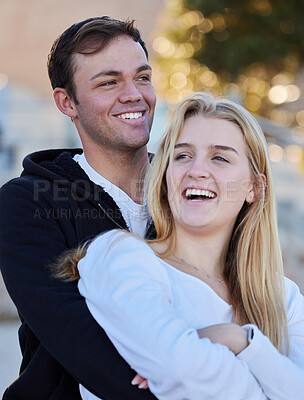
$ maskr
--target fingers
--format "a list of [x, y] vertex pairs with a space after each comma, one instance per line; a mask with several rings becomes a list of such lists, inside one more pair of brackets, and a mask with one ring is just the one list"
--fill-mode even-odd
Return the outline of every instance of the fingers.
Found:
[[147, 389], [149, 387], [148, 384], [147, 380], [138, 374], [133, 378], [133, 380], [131, 382], [132, 385], [138, 385], [138, 388], [141, 389]]
[[137, 385], [141, 384], [144, 379], [143, 377], [142, 377], [138, 374], [136, 374], [136, 375], [131, 382], [132, 385]]
[[148, 389], [149, 387], [148, 382], [145, 378], [144, 381], [137, 387], [140, 389]]

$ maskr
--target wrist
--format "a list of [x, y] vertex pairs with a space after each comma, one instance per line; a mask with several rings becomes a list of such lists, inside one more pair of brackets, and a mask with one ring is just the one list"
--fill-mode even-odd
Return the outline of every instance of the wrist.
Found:
[[235, 342], [235, 346], [233, 352], [237, 355], [240, 353], [249, 345], [248, 340], [248, 331], [246, 328], [240, 327], [239, 326], [239, 330], [240, 334], [236, 335], [234, 339], [233, 339]]
[[247, 340], [248, 346], [251, 344], [254, 337], [254, 331], [253, 327], [249, 327], [249, 329], [247, 331]]
[[253, 327], [250, 326], [245, 328], [243, 327], [242, 326], [243, 332], [244, 330], [245, 335], [243, 338], [243, 345], [240, 346], [242, 347], [237, 350], [240, 350], [236, 353], [235, 354], [237, 355], [247, 348], [252, 342], [252, 341], [254, 337], [254, 331]]

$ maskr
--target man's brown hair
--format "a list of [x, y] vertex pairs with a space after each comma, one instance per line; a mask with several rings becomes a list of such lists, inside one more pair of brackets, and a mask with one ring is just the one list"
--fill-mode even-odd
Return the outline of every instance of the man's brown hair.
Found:
[[139, 31], [134, 25], [134, 20], [130, 20], [122, 21], [113, 19], [107, 16], [90, 18], [72, 25], [57, 38], [54, 42], [49, 53], [47, 67], [52, 88], [60, 87], [66, 89], [68, 95], [78, 104], [73, 77], [75, 72], [75, 66], [73, 63], [72, 55], [76, 53], [85, 54], [93, 54], [98, 52], [105, 48], [113, 39], [123, 35], [130, 36], [133, 40], [141, 45], [148, 58], [148, 53], [145, 44], [141, 38]]

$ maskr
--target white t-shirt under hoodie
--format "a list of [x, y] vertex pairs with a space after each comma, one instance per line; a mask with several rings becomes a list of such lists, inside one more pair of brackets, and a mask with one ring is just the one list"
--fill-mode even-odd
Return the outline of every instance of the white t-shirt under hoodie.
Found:
[[131, 232], [136, 234], [144, 238], [148, 226], [151, 222], [151, 220], [146, 201], [142, 204], [135, 203], [125, 192], [108, 180], [94, 170], [86, 160], [84, 153], [80, 154], [76, 154], [73, 159], [78, 163], [88, 176], [91, 181], [100, 186], [111, 196], [119, 208], [125, 221]]
[[[219, 323], [230, 323], [232, 319], [231, 306], [220, 297], [204, 282], [173, 267], [158, 257], [146, 243], [130, 234], [116, 230], [104, 234], [96, 238], [89, 247], [87, 254], [79, 263], [80, 279], [78, 285], [81, 295], [85, 297], [89, 309], [96, 321], [101, 325], [120, 354], [136, 372], [147, 378], [151, 392], [161, 400], [304, 400], [304, 299], [298, 288], [292, 281], [285, 278], [286, 306], [290, 339], [290, 358], [279, 353], [269, 340], [256, 326], [247, 325], [254, 328], [254, 337], [251, 344], [236, 357], [226, 346], [211, 343], [208, 338], [200, 339], [196, 329]], [[80, 387], [83, 400], [92, 400], [97, 398], [84, 388]]]

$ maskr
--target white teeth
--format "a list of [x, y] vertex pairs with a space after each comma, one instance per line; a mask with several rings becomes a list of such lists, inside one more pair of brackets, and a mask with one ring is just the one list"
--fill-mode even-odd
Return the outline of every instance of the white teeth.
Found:
[[185, 194], [188, 199], [189, 197], [194, 195], [197, 196], [202, 196], [212, 198], [216, 197], [214, 193], [207, 190], [196, 189], [192, 188], [194, 189], [187, 189]]
[[140, 118], [143, 114], [143, 112], [137, 112], [135, 113], [127, 113], [118, 115], [118, 118], [125, 119], [136, 119]]

